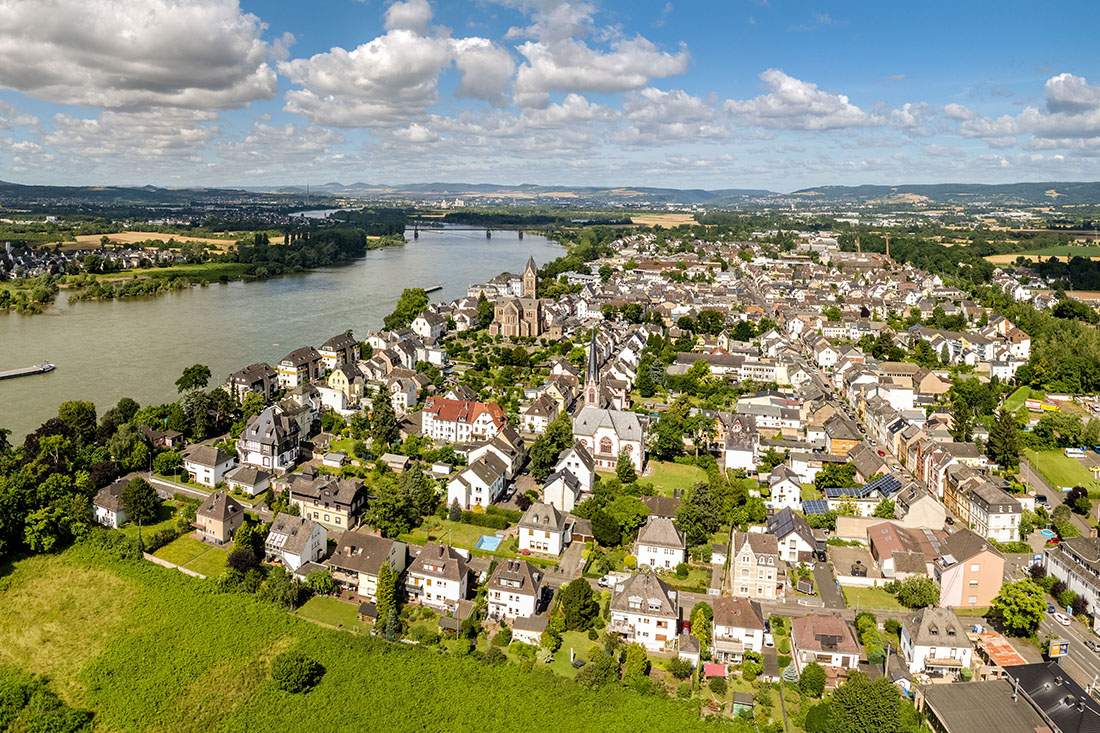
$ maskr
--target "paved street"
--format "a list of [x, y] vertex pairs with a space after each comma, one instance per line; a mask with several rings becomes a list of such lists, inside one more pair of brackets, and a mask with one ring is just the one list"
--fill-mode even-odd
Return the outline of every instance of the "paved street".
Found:
[[814, 578], [819, 594], [827, 609], [843, 609], [847, 607], [842, 593], [836, 586], [834, 577], [825, 563], [817, 562], [814, 568]]

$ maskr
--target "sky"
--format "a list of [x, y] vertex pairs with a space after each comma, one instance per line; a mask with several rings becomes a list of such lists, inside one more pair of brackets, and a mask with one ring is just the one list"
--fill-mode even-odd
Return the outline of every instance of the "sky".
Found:
[[1097, 180], [1100, 167], [1100, 52], [1093, 31], [1100, 23], [1100, 2], [819, 2], [800, 0], [12, 0], [0, 0], [0, 180], [59, 185], [265, 186], [366, 182], [378, 185], [429, 182], [791, 190], [820, 185]]

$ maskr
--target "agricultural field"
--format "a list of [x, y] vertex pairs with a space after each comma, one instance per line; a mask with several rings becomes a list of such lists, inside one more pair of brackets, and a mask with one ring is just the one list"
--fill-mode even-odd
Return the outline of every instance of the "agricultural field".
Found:
[[1019, 256], [1035, 260], [1041, 258], [1048, 261], [1051, 256], [1056, 257], [1062, 262], [1076, 256], [1092, 258], [1093, 257], [1100, 257], [1100, 246], [1094, 245], [1058, 245], [1022, 252], [1005, 254], [991, 255], [984, 258], [990, 262], [996, 264], [1014, 263]]
[[249, 265], [243, 263], [229, 262], [208, 262], [196, 264], [179, 264], [166, 267], [137, 268], [114, 273], [106, 273], [96, 274], [92, 277], [105, 281], [124, 281], [136, 278], [170, 278], [175, 276], [186, 277], [196, 280], [217, 281], [223, 276], [229, 279], [235, 279], [241, 276], [248, 269]]
[[[527, 730], [559, 727], [565, 718], [575, 731], [710, 730], [691, 706], [674, 700], [643, 696], [620, 686], [590, 692], [545, 670], [527, 671], [514, 664], [490, 666], [473, 657], [440, 652], [325, 628], [250, 595], [217, 592], [213, 584], [127, 556], [123, 551], [89, 543], [55, 555], [24, 558], [4, 567], [0, 591], [0, 662], [30, 673], [48, 675], [50, 685], [68, 704], [93, 711], [96, 731], [277, 731], [358, 730], [412, 731], [445, 729], [454, 731]], [[298, 651], [319, 662], [326, 671], [319, 684], [307, 694], [283, 693], [270, 679], [270, 662], [282, 651]], [[590, 641], [566, 638], [586, 656]], [[568, 660], [568, 645], [554, 661]]]
[[631, 215], [631, 222], [636, 225], [652, 226], [657, 225], [665, 227], [674, 227], [686, 224], [692, 225], [697, 223], [693, 214], [687, 213], [649, 213], [641, 214]]

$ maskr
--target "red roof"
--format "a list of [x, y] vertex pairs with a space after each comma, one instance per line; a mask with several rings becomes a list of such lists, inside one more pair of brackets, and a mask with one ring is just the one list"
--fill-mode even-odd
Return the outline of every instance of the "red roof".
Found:
[[717, 677], [725, 678], [727, 675], [727, 668], [725, 664], [709, 663], [705, 663], [704, 666], [703, 673], [704, 678]]
[[497, 403], [485, 403], [434, 397], [428, 397], [423, 411], [432, 413], [438, 421], [452, 422], [473, 423], [483, 414], [487, 413], [498, 426], [502, 426], [505, 422], [505, 414]]

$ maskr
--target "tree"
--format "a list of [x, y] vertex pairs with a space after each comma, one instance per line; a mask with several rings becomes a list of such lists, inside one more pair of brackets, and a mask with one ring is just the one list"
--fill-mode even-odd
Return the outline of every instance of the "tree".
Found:
[[388, 447], [397, 438], [399, 431], [390, 393], [384, 387], [373, 396], [371, 410], [371, 425], [372, 439]]
[[874, 511], [873, 516], [877, 518], [893, 519], [895, 515], [895, 503], [887, 498], [883, 498], [876, 507]]
[[458, 522], [461, 520], [462, 510], [458, 503], [457, 499], [454, 499], [448, 511], [448, 520], [454, 522]]
[[1001, 407], [991, 427], [987, 447], [987, 454], [989, 458], [1006, 470], [1013, 471], [1019, 466], [1019, 441], [1018, 426], [1014, 414]]
[[392, 610], [397, 611], [397, 582], [400, 575], [393, 571], [388, 561], [382, 564], [378, 572], [377, 582], [376, 599], [375, 603], [379, 618], [384, 618]]
[[625, 660], [623, 670], [623, 680], [629, 684], [633, 684], [648, 676], [650, 663], [645, 649], [641, 644], [634, 642], [627, 646]]
[[691, 627], [691, 635], [699, 641], [702, 648], [706, 648], [710, 646], [712, 640], [711, 636], [713, 620], [713, 608], [710, 603], [700, 602], [693, 607], [690, 615]]
[[1077, 485], [1072, 488], [1066, 495], [1065, 501], [1075, 513], [1087, 516], [1092, 507], [1092, 503], [1088, 495], [1088, 491], [1083, 486]]
[[327, 569], [323, 571], [314, 571], [307, 576], [307, 584], [313, 593], [320, 596], [327, 596], [335, 594], [338, 589], [337, 585], [331, 574]]
[[624, 484], [630, 484], [637, 481], [637, 476], [631, 456], [632, 455], [623, 448], [618, 455], [616, 467], [616, 477]]
[[559, 596], [559, 603], [565, 623], [565, 630], [587, 630], [599, 611], [599, 606], [592, 588], [586, 578], [577, 578], [562, 587]]
[[94, 438], [97, 430], [96, 411], [94, 404], [86, 401], [65, 401], [58, 407], [58, 417], [82, 443], [90, 443]]
[[366, 514], [367, 522], [386, 537], [392, 537], [408, 532], [419, 524], [420, 520], [416, 505], [416, 498], [409, 490], [408, 484], [395, 478], [394, 474], [384, 474], [375, 483], [376, 498], [368, 506]]
[[483, 291], [479, 295], [477, 309], [477, 320], [479, 329], [487, 329], [491, 324], [494, 318], [494, 306], [492, 302], [488, 300]]
[[896, 593], [896, 597], [899, 603], [909, 609], [916, 609], [938, 605], [940, 592], [934, 581], [925, 576], [913, 576], [900, 583]]
[[835, 463], [828, 463], [819, 470], [815, 476], [814, 481], [815, 488], [822, 492], [825, 488], [843, 487], [852, 487], [855, 483], [856, 466], [852, 463], [839, 464]]
[[211, 371], [208, 366], [200, 364], [196, 364], [184, 369], [181, 375], [175, 382], [179, 394], [187, 391], [203, 389], [208, 385], [211, 375]]
[[272, 678], [279, 688], [287, 692], [294, 693], [304, 692], [316, 685], [322, 677], [325, 671], [322, 665], [298, 652], [284, 652], [276, 656], [272, 664], [271, 671]]
[[605, 283], [609, 281], [613, 273], [613, 270], [609, 264], [602, 264], [598, 271], [601, 282]]
[[167, 476], [177, 473], [182, 468], [182, 458], [180, 452], [173, 450], [165, 450], [158, 454], [153, 461], [153, 468], [156, 473]]
[[973, 417], [969, 409], [963, 409], [953, 408], [952, 417], [952, 423], [949, 430], [953, 440], [957, 442], [971, 442], [973, 431]]
[[157, 516], [159, 505], [159, 499], [153, 487], [144, 479], [140, 477], [134, 477], [124, 488], [120, 498], [129, 520], [140, 526], [154, 520]]
[[267, 578], [258, 595], [262, 599], [278, 604], [289, 610], [296, 608], [302, 600], [302, 584], [281, 565], [271, 567]]
[[251, 521], [245, 521], [234, 535], [234, 549], [244, 550], [250, 552], [259, 560], [263, 559], [265, 552], [266, 533], [263, 527]]
[[615, 518], [601, 508], [597, 510], [591, 519], [593, 536], [598, 543], [605, 547], [616, 547], [622, 542], [622, 530]]
[[716, 695], [720, 696], [724, 696], [728, 690], [728, 684], [726, 678], [715, 676], [709, 679], [708, 684], [709, 689]]
[[428, 296], [423, 288], [405, 288], [402, 293], [392, 313], [384, 318], [384, 327], [391, 330], [407, 327], [428, 305]]
[[888, 677], [880, 677], [872, 682], [866, 674], [854, 670], [844, 683], [834, 690], [830, 702], [831, 725], [834, 730], [849, 733], [880, 733], [884, 731], [897, 731], [904, 727], [906, 713], [899, 690]]
[[693, 547], [706, 543], [712, 533], [717, 530], [721, 522], [718, 506], [709, 483], [699, 482], [694, 485], [677, 510], [676, 526], [685, 533], [687, 545]]
[[823, 695], [826, 679], [826, 675], [822, 666], [815, 662], [811, 662], [804, 667], [799, 678], [799, 687], [802, 692], [810, 696], [819, 698]]
[[248, 549], [238, 548], [230, 552], [226, 560], [226, 567], [242, 575], [247, 575], [249, 571], [259, 568], [260, 563], [258, 557]]
[[991, 608], [1001, 619], [1007, 632], [1015, 636], [1028, 636], [1036, 630], [1046, 610], [1043, 590], [1032, 580], [1027, 579], [1004, 585], [993, 601]]
[[611, 654], [599, 653], [596, 659], [590, 660], [577, 674], [575, 681], [584, 688], [595, 689], [616, 682], [619, 678], [619, 667], [615, 657]]

